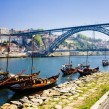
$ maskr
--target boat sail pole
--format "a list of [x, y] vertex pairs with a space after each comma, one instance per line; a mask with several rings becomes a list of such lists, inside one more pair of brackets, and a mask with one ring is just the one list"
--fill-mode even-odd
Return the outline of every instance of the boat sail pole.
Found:
[[70, 64], [70, 44], [69, 46], [69, 66]]
[[6, 69], [6, 73], [8, 73], [8, 70], [9, 58], [10, 46], [10, 42], [11, 36], [9, 34], [9, 43], [7, 45], [7, 62]]
[[106, 47], [107, 49], [106, 44], [106, 39], [105, 42], [105, 61], [106, 59]]
[[88, 41], [87, 43], [87, 52], [86, 63], [86, 67], [88, 64]]
[[33, 72], [33, 60], [34, 48], [34, 39], [35, 35], [33, 35], [32, 38], [32, 56], [31, 54], [32, 61], [31, 72], [31, 76]]

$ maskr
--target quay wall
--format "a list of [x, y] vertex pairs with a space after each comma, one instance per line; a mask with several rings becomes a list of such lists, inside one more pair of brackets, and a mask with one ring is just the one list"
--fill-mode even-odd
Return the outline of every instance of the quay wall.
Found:
[[[10, 58], [15, 58], [26, 57], [30, 56], [26, 53], [18, 53], [14, 52], [16, 53], [10, 53], [8, 56]], [[58, 52], [60, 51], [56, 52], [58, 51], [54, 52], [48, 55], [51, 57], [52, 55], [52, 57], [55, 56], [69, 56], [69, 52], [65, 51], [66, 52]], [[70, 52], [70, 55], [73, 56], [83, 56], [87, 55], [87, 52]], [[94, 56], [99, 55], [97, 56], [101, 55], [105, 55], [101, 52], [97, 53], [99, 52], [88, 52], [88, 55], [92, 55], [90, 56], [96, 55]], [[7, 54], [0, 54], [0, 58], [6, 58], [7, 57]], [[39, 54], [37, 54], [36, 57], [41, 57], [41, 55]]]
[[[79, 51], [81, 52], [69, 52], [71, 53], [67, 52], [54, 52], [49, 55], [50, 56], [68, 56], [70, 54], [72, 56], [86, 56], [87, 55], [87, 52], [83, 52]], [[96, 52], [92, 51], [94, 52], [91, 51], [89, 53], [88, 51], [88, 55], [93, 56], [93, 55], [98, 56], [96, 55], [100, 56], [98, 55], [104, 55], [103, 52], [98, 52], [94, 51]]]

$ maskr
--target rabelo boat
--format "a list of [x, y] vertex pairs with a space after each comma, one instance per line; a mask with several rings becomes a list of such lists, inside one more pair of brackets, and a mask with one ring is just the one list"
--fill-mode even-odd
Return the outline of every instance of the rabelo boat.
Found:
[[69, 46], [69, 63], [67, 64], [63, 64], [61, 70], [62, 74], [63, 72], [63, 76], [64, 76], [76, 73], [77, 72], [77, 68], [73, 68], [71, 63], [70, 60], [70, 44]]

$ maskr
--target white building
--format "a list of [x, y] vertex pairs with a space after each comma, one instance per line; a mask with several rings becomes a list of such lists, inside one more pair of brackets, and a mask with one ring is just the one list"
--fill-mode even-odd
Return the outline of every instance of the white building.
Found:
[[7, 28], [0, 28], [0, 34], [9, 34], [9, 29]]

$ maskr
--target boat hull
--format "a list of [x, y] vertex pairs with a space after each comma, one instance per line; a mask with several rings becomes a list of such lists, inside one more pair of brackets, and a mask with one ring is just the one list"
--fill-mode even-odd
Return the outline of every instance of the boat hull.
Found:
[[93, 69], [82, 69], [84, 70], [79, 69], [77, 70], [80, 75], [81, 76], [92, 75], [90, 74], [95, 73], [99, 71], [99, 67], [97, 67]]
[[61, 69], [61, 71], [63, 74], [63, 76], [73, 74], [77, 72], [77, 71], [76, 67], [75, 69], [71, 68], [72, 69], [64, 69], [66, 70]]
[[[59, 76], [59, 74], [55, 76], [53, 76], [51, 77], [46, 79], [47, 80], [49, 81], [45, 83], [45, 79], [43, 81], [43, 83], [33, 83], [34, 79], [31, 83], [30, 80], [28, 83], [30, 82], [30, 84], [23, 86], [21, 86], [21, 85], [17, 87], [18, 86], [12, 86], [8, 87], [9, 89], [17, 93], [21, 92], [34, 91], [39, 91], [46, 88], [50, 86], [50, 87], [54, 85], [57, 81]], [[37, 81], [36, 80], [36, 82], [37, 82]], [[22, 83], [22, 85], [23, 85], [23, 84]]]
[[31, 87], [23, 89], [18, 89], [20, 88], [16, 89], [18, 88], [11, 88], [13, 87], [9, 88], [9, 89], [16, 93], [18, 93], [22, 92], [23, 93], [33, 91], [39, 91], [43, 90], [47, 88], [53, 87], [54, 86], [56, 82], [53, 83], [48, 85], [41, 86], [39, 87], [40, 86], [36, 87]]
[[102, 63], [103, 66], [108, 66], [109, 64], [109, 62], [105, 62], [107, 63]]

